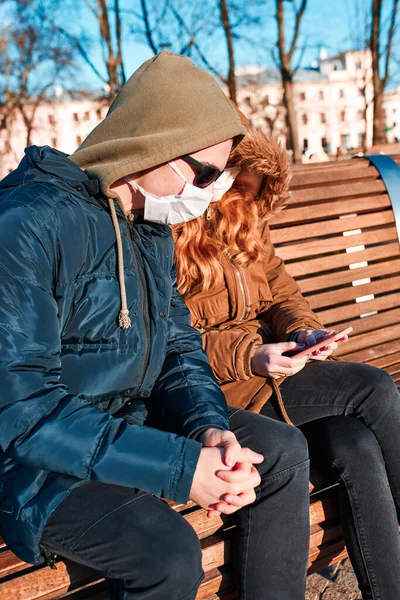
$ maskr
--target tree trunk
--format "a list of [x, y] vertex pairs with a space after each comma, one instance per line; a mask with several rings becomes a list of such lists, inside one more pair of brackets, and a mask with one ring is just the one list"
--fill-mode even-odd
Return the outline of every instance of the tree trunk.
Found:
[[302, 163], [302, 150], [299, 141], [297, 118], [297, 112], [295, 108], [293, 89], [293, 84], [291, 76], [283, 67], [281, 69], [283, 88], [283, 102], [286, 109], [287, 116], [288, 136], [288, 146], [293, 152], [293, 163]]
[[236, 104], [237, 102], [236, 76], [235, 71], [235, 66], [234, 53], [232, 33], [229, 21], [229, 16], [227, 4], [226, 0], [221, 0], [220, 5], [221, 18], [222, 24], [224, 28], [226, 38], [228, 55], [229, 59], [229, 69], [227, 81], [228, 85], [230, 99]]
[[386, 143], [385, 124], [385, 115], [383, 107], [383, 96], [384, 86], [379, 71], [380, 53], [379, 44], [381, 27], [382, 5], [382, 0], [373, 0], [372, 13], [371, 47], [372, 63], [373, 97], [373, 145], [378, 144]]
[[299, 31], [300, 23], [302, 17], [306, 6], [307, 0], [302, 0], [301, 6], [298, 12], [296, 12], [295, 29], [291, 45], [290, 50], [286, 52], [285, 43], [285, 32], [283, 0], [276, 0], [276, 17], [278, 28], [278, 44], [280, 63], [280, 69], [283, 88], [283, 102], [286, 109], [288, 132], [288, 144], [293, 153], [293, 163], [302, 163], [302, 151], [299, 142], [297, 119], [297, 113], [295, 107], [293, 88], [293, 80], [294, 72], [291, 66], [291, 62], [295, 48]]

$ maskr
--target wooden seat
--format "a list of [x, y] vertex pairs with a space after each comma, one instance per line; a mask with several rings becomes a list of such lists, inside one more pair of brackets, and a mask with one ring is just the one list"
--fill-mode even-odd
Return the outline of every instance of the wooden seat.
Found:
[[[271, 235], [279, 256], [285, 260], [289, 272], [295, 277], [313, 309], [328, 328], [342, 328], [350, 324], [355, 329], [349, 341], [338, 348], [337, 355], [348, 360], [365, 362], [387, 370], [400, 389], [400, 359], [398, 355], [400, 344], [400, 247], [393, 211], [385, 186], [376, 169], [363, 159], [294, 167], [291, 188], [292, 196], [285, 210], [271, 221]], [[36, 568], [21, 562], [3, 543], [0, 547], [0, 600], [47, 600], [65, 597], [76, 600], [83, 598], [101, 599], [105, 585], [100, 575], [91, 570], [66, 561], [58, 561], [56, 571], [46, 567]], [[219, 518], [207, 520], [204, 511], [190, 502], [185, 505], [174, 506], [193, 526], [202, 542], [203, 564], [206, 575], [198, 594], [198, 600], [224, 599], [233, 600], [237, 598], [231, 561], [230, 542], [231, 528]], [[338, 488], [333, 481], [326, 487], [319, 482], [311, 497], [310, 514], [311, 518], [309, 572], [315, 572], [343, 558], [346, 554], [338, 510]], [[394, 157], [400, 166], [400, 159]]]

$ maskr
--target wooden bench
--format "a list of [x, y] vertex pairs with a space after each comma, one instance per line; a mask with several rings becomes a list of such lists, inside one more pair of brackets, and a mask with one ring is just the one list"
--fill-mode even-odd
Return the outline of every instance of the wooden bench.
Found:
[[[386, 369], [400, 388], [400, 250], [394, 215], [386, 188], [376, 169], [365, 159], [295, 167], [291, 186], [292, 198], [286, 209], [271, 222], [272, 237], [278, 253], [286, 262], [289, 272], [297, 279], [304, 294], [327, 327], [341, 327], [350, 323], [355, 330], [349, 341], [341, 346], [337, 354], [344, 358], [368, 363]], [[3, 544], [0, 549], [0, 600], [47, 600], [65, 597], [71, 599], [91, 598], [101, 600], [105, 584], [100, 575], [78, 565], [60, 560], [55, 571], [47, 567], [36, 568], [20, 562]], [[205, 578], [198, 595], [198, 600], [221, 598], [232, 600], [238, 598], [230, 562], [230, 532], [220, 518], [209, 520], [205, 518], [205, 511], [190, 503], [184, 506], [174, 506], [194, 527], [202, 543]], [[327, 488], [318, 484], [311, 495], [310, 572], [315, 572], [343, 558], [346, 554], [338, 513], [338, 486], [334, 483]], [[393, 157], [400, 166], [400, 158]]]

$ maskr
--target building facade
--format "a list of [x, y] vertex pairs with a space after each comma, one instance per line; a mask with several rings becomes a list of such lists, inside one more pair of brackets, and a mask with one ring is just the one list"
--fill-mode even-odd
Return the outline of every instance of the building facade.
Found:
[[[315, 153], [323, 149], [329, 154], [335, 155], [339, 147], [343, 152], [361, 150], [372, 145], [373, 113], [373, 97], [371, 55], [369, 51], [355, 51], [328, 58], [322, 51], [319, 61], [309, 69], [301, 69], [296, 72], [294, 80], [294, 93], [298, 122], [299, 141], [304, 153]], [[286, 142], [286, 130], [285, 111], [282, 105], [282, 87], [278, 72], [249, 67], [240, 70], [238, 74], [238, 103], [241, 109], [257, 128], [268, 136], [276, 136], [285, 146]], [[385, 93], [384, 106], [386, 113], [386, 136], [389, 143], [400, 141], [400, 87]]]
[[[369, 51], [354, 51], [331, 57], [322, 52], [319, 60], [309, 69], [298, 70], [295, 75], [294, 88], [300, 144], [306, 156], [323, 151], [335, 156], [339, 147], [343, 153], [356, 152], [372, 145], [372, 83], [371, 56]], [[31, 136], [31, 144], [49, 145], [71, 154], [107, 112], [107, 103], [102, 95], [70, 94], [57, 87], [53, 97], [37, 108]], [[238, 105], [243, 112], [258, 129], [267, 136], [275, 136], [285, 147], [286, 143], [286, 127], [285, 110], [282, 104], [282, 88], [279, 72], [253, 67], [237, 68], [238, 84]], [[0, 133], [0, 177], [3, 177], [17, 165], [27, 144], [27, 133], [22, 117], [16, 115]], [[386, 113], [386, 136], [389, 143], [400, 140], [400, 87], [385, 92], [384, 106]]]

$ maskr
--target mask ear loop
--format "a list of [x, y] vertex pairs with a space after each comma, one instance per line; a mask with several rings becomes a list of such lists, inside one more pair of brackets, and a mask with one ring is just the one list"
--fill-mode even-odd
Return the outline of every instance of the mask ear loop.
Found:
[[189, 183], [180, 170], [173, 160], [167, 164], [178, 174], [178, 175], [185, 183]]

